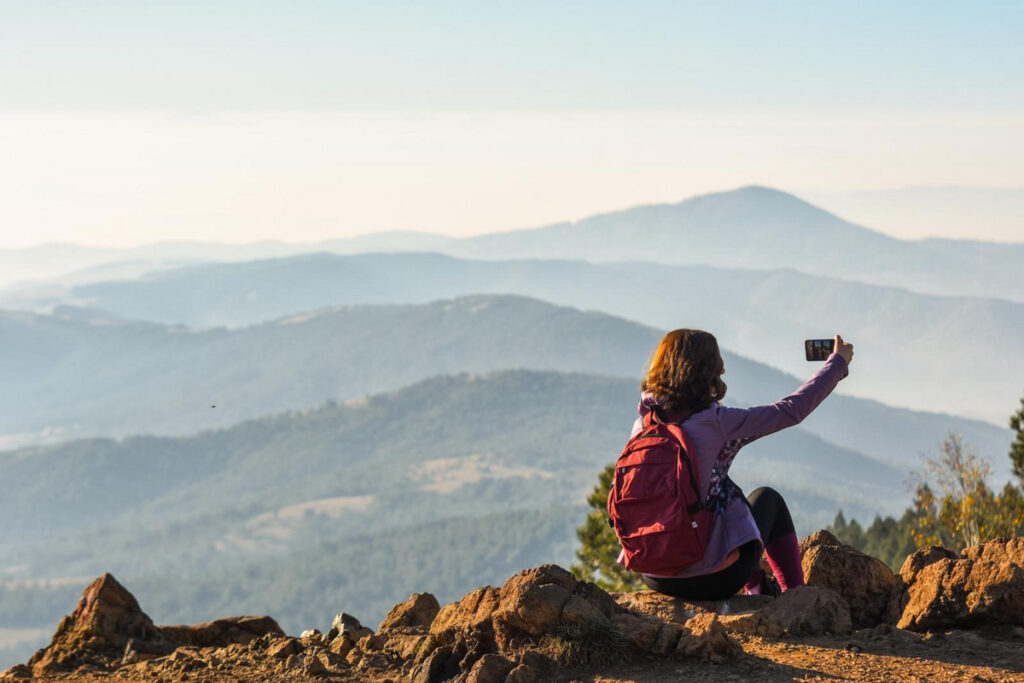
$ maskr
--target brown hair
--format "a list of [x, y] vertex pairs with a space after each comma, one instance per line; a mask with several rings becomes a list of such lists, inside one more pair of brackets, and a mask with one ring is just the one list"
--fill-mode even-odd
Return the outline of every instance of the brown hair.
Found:
[[660, 407], [667, 413], [694, 413], [706, 409], [713, 402], [724, 398], [727, 388], [720, 376], [723, 366], [717, 341], [712, 334], [701, 330], [677, 329], [665, 335], [655, 350], [646, 376], [641, 385], [641, 389], [654, 395]]

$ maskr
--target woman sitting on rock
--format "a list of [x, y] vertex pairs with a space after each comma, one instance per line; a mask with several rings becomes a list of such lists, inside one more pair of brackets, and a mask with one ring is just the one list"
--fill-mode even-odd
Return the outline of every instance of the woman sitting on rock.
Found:
[[727, 475], [739, 448], [758, 438], [799, 423], [820, 404], [847, 374], [854, 347], [835, 335], [833, 352], [815, 375], [792, 394], [769, 405], [741, 409], [720, 405], [727, 389], [720, 376], [726, 373], [715, 336], [705, 331], [682, 329], [668, 333], [656, 347], [648, 373], [641, 386], [643, 391], [633, 435], [640, 433], [651, 410], [656, 421], [679, 424], [686, 439], [689, 456], [694, 465], [704, 508], [712, 510], [711, 530], [702, 558], [680, 573], [669, 576], [641, 574], [643, 581], [655, 591], [692, 600], [723, 600], [744, 589], [748, 595], [777, 590], [759, 568], [763, 548], [779, 587], [784, 591], [804, 583], [799, 546], [788, 507], [778, 492], [768, 487], [757, 488], [747, 499]]

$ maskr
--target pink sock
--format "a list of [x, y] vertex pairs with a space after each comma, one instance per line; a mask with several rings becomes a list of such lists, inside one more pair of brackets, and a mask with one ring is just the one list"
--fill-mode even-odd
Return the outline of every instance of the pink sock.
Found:
[[762, 571], [758, 566], [744, 587], [744, 593], [748, 595], [757, 595], [761, 594], [761, 589]]
[[797, 586], [804, 585], [804, 580], [799, 543], [795, 532], [790, 532], [771, 541], [765, 547], [765, 552], [769, 564], [782, 591], [788, 590]]

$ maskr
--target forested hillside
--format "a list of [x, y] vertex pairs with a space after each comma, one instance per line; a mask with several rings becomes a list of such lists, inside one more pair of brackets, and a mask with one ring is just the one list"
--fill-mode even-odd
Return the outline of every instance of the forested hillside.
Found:
[[[280, 411], [317, 406], [328, 400], [346, 400], [395, 389], [433, 375], [518, 368], [583, 372], [631, 378], [634, 389], [661, 331], [599, 313], [585, 312], [518, 297], [478, 296], [415, 306], [342, 307], [299, 314], [238, 330], [196, 330], [98, 318], [86, 312], [66, 310], [54, 316], [11, 313], [0, 315], [0, 329], [10, 354], [0, 359], [0, 376], [7, 390], [0, 397], [0, 433], [12, 438], [26, 431], [75, 435], [186, 434]], [[957, 417], [897, 409], [870, 401], [836, 394], [817, 411], [807, 429], [829, 441], [909, 469], [919, 466], [920, 454], [934, 449], [950, 429], [961, 433], [984, 454], [999, 458], [1011, 438], [1008, 430]], [[725, 351], [729, 400], [741, 405], [771, 402], [793, 391], [815, 368], [804, 362], [797, 377]], [[872, 360], [865, 352], [850, 378], [839, 387], [842, 392]]]
[[[572, 561], [574, 530], [586, 514], [584, 502], [600, 470], [617, 456], [628, 433], [637, 393], [633, 380], [551, 372], [513, 371], [430, 379], [393, 393], [245, 422], [228, 429], [179, 438], [94, 439], [0, 453], [0, 476], [8, 493], [0, 499], [0, 516], [9, 522], [0, 549], [7, 579], [33, 579], [0, 601], [0, 626], [33, 627], [55, 623], [80, 585], [45, 587], [38, 580], [112, 572], [132, 582], [161, 621], [197, 622], [233, 611], [272, 612], [290, 629], [319, 625], [343, 608], [371, 621], [415, 589], [453, 597], [535, 563]], [[830, 521], [837, 504], [859, 516], [893, 510], [901, 495], [900, 470], [822, 440], [798, 428], [746, 447], [733, 470], [736, 480], [748, 490], [764, 483], [785, 489], [802, 532]]]

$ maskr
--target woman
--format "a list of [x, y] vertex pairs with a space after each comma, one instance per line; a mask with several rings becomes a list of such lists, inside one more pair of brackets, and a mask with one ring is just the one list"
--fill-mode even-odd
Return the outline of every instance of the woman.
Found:
[[655, 350], [648, 373], [641, 385], [643, 392], [633, 436], [642, 430], [644, 416], [652, 409], [659, 420], [680, 423], [688, 441], [704, 501], [714, 512], [711, 534], [703, 558], [676, 576], [641, 575], [647, 585], [658, 592], [694, 600], [724, 600], [744, 588], [748, 595], [774, 589], [759, 567], [762, 548], [780, 589], [784, 591], [804, 583], [799, 546], [790, 514], [782, 497], [771, 488], [758, 488], [747, 499], [727, 475], [739, 448], [758, 438], [802, 422], [847, 374], [854, 347], [835, 335], [833, 352], [814, 376], [792, 394], [772, 404], [745, 409], [725, 407], [720, 403], [727, 391], [721, 376], [726, 372], [715, 336], [703, 331], [682, 329], [668, 333]]

